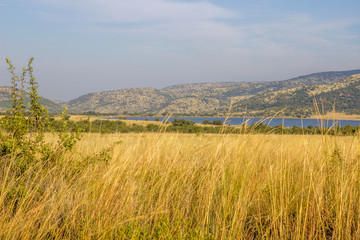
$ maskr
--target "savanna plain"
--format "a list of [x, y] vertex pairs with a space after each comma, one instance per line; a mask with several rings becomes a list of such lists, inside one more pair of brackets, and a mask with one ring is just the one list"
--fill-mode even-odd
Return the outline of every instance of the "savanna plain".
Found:
[[[154, 133], [101, 134], [97, 133], [85, 133], [73, 149], [53, 159], [51, 164], [34, 163], [20, 174], [12, 171], [16, 156], [12, 155], [1, 158], [0, 191], [0, 239], [270, 239], [357, 239], [360, 235], [360, 135], [342, 137], [325, 135], [225, 134], [190, 134], [158, 132]], [[44, 139], [49, 143], [57, 143], [58, 137], [47, 132]]]

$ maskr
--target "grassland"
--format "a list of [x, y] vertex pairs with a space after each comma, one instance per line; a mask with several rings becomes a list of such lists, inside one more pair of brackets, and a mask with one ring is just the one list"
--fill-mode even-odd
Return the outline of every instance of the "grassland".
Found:
[[[0, 123], [0, 239], [351, 239], [360, 237], [360, 134], [357, 128], [348, 135], [340, 138], [340, 127], [319, 132], [315, 135], [292, 135], [284, 135], [286, 129], [273, 129], [272, 134], [259, 134], [255, 131], [239, 131], [235, 134], [218, 134], [227, 132], [232, 133], [231, 127], [220, 127], [213, 135], [198, 131], [185, 135], [176, 130], [199, 127], [187, 121], [175, 121], [167, 128], [152, 124], [145, 127], [132, 123], [132, 133], [118, 133], [129, 128], [124, 122], [75, 119], [76, 123], [70, 121], [65, 108], [60, 119], [49, 118], [37, 92], [38, 86], [32, 74], [32, 57], [27, 68], [23, 68], [21, 78], [15, 74], [13, 64], [7, 59], [12, 80], [10, 116], [2, 117]], [[25, 83], [29, 85], [30, 110], [26, 111]], [[85, 132], [79, 143], [80, 128]], [[24, 81], [27, 73], [30, 80]], [[165, 132], [172, 128], [173, 132]]]
[[[353, 114], [351, 115], [346, 114], [342, 113], [340, 113], [328, 112], [327, 114], [322, 116], [323, 119], [330, 119], [345, 120], [360, 120], [360, 115]], [[318, 115], [314, 115], [309, 118], [318, 118]]]
[[[72, 151], [58, 157], [52, 165], [36, 164], [21, 175], [12, 174], [11, 169], [17, 155], [2, 157], [0, 164], [0, 239], [270, 239], [344, 239], [359, 238], [360, 231], [360, 136], [350, 137], [255, 134], [237, 135], [156, 133], [124, 134], [85, 134]], [[53, 135], [46, 134], [46, 142], [58, 141]]]

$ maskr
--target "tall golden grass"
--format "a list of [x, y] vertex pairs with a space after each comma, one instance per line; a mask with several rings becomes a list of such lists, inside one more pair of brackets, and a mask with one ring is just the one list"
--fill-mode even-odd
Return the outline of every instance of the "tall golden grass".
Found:
[[[360, 136], [354, 137], [276, 135], [192, 135], [169, 133], [144, 133], [140, 134], [86, 134], [73, 151], [60, 158], [50, 167], [42, 165], [19, 176], [10, 174], [11, 159], [1, 159], [0, 191], [0, 239], [188, 239], [343, 239], [360, 238]], [[47, 141], [57, 141], [49, 136]], [[11, 198], [12, 194], [20, 197]]]

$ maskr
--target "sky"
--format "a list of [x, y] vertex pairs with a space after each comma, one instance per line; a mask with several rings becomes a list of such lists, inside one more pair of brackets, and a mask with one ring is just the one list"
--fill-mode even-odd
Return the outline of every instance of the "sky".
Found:
[[0, 86], [10, 84], [5, 57], [11, 58], [18, 70], [25, 66], [29, 57], [34, 57], [34, 73], [40, 86], [39, 90], [44, 97], [66, 101], [90, 92], [139, 87], [153, 87], [158, 89], [181, 83], [261, 81], [283, 80], [316, 72], [360, 69], [360, 0], [303, 0], [299, 1], [285, 0], [80, 0], [0, 0]]

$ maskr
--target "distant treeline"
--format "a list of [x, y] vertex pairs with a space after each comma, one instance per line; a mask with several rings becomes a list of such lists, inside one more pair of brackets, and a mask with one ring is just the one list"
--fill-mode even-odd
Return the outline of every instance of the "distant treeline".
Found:
[[[292, 134], [300, 134], [311, 135], [322, 134], [346, 136], [359, 134], [360, 130], [360, 125], [355, 127], [356, 126], [347, 125], [343, 127], [337, 126], [330, 128], [326, 128], [317, 126], [299, 127], [295, 126], [291, 127], [285, 127], [281, 125], [275, 126], [271, 126], [261, 123], [257, 123], [250, 125], [246, 125], [244, 124], [239, 126], [223, 125], [222, 120], [215, 120], [212, 122], [208, 120], [203, 121], [203, 126], [196, 125], [193, 121], [182, 119], [175, 119], [170, 122], [163, 122], [163, 124], [156, 124], [150, 123], [145, 126], [143, 125], [135, 124], [127, 125], [124, 121], [118, 120], [96, 120], [92, 121], [88, 120], [74, 121], [70, 120], [70, 116], [67, 116], [66, 118], [68, 132], [77, 131], [88, 133], [108, 133], [151, 132], [167, 132], [190, 133], [222, 133], [231, 134], [254, 133]], [[63, 126], [63, 122], [50, 117], [47, 129], [49, 131], [60, 131]], [[9, 117], [9, 116], [2, 118], [2, 121]]]
[[[257, 123], [250, 125], [242, 125], [236, 127], [222, 124], [220, 120], [212, 122], [205, 120], [204, 122], [205, 126], [196, 125], [195, 122], [183, 119], [174, 119], [173, 121], [161, 124], [156, 124], [150, 123], [145, 126], [137, 124], [128, 125], [124, 122], [120, 120], [96, 120], [92, 121], [86, 120], [77, 121], [67, 120], [67, 126], [69, 131], [79, 130], [83, 132], [100, 133], [117, 133], [140, 132], [167, 132], [190, 133], [225, 133], [230, 134], [253, 133], [293, 134], [302, 134], [309, 135], [322, 134], [346, 136], [358, 134], [360, 131], [360, 126], [355, 127], [353, 126], [347, 125], [343, 127], [338, 126], [331, 128], [322, 128], [318, 126], [310, 126], [302, 128], [297, 126], [289, 127], [284, 127], [281, 125], [271, 127], [262, 123]], [[50, 124], [50, 128], [56, 131], [61, 129], [62, 125], [62, 122], [51, 118]]]
[[[147, 116], [145, 117], [150, 117], [163, 116], [164, 117], [170, 114], [168, 111], [166, 111], [160, 114], [158, 113], [154, 113], [136, 112], [132, 112], [124, 111], [119, 115], [125, 116], [129, 116], [134, 117], [132, 116], [140, 117]], [[183, 117], [188, 116], [186, 117], [197, 116], [211, 117], [218, 116], [219, 114], [220, 113], [211, 112], [208, 112], [204, 113], [200, 113], [202, 114], [196, 113], [171, 113], [172, 116], [177, 117]], [[110, 112], [106, 113], [102, 113], [94, 111], [87, 111], [85, 112], [78, 113], [74, 112], [70, 112], [70, 114], [76, 114], [88, 116], [118, 116], [119, 114], [115, 112], [113, 113]], [[225, 112], [220, 115], [225, 115], [227, 113]]]

